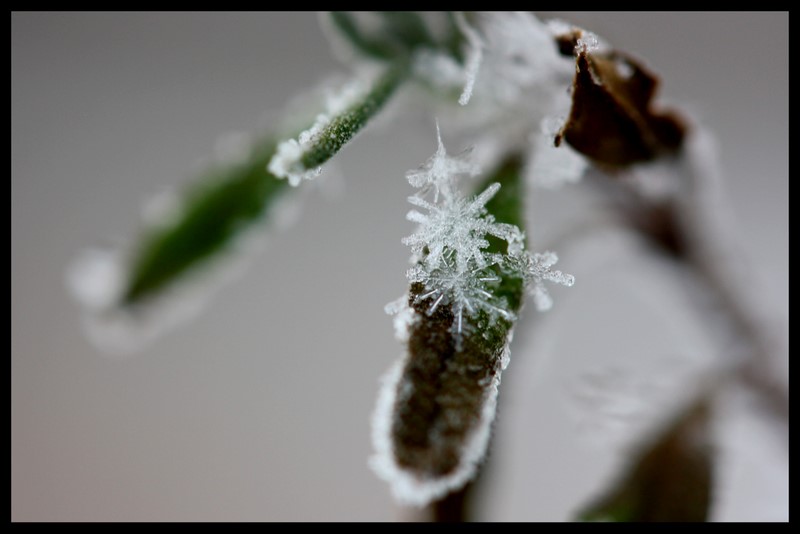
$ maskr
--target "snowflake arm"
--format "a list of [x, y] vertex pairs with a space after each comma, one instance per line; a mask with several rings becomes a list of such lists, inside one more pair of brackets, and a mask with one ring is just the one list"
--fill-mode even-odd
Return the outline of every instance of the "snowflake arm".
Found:
[[417, 169], [411, 170], [406, 173], [406, 178], [413, 187], [420, 188], [419, 196], [425, 195], [430, 189], [435, 189], [434, 202], [438, 202], [440, 193], [446, 201], [455, 197], [454, 183], [456, 176], [465, 174], [471, 176], [477, 175], [480, 171], [478, 166], [469, 160], [472, 148], [468, 148], [455, 156], [448, 156], [442, 141], [438, 120], [436, 124], [437, 132], [437, 150], [424, 164]]
[[409, 202], [415, 206], [428, 210], [428, 215], [412, 209], [407, 215], [408, 219], [420, 224], [417, 232], [403, 239], [403, 243], [411, 247], [415, 255], [422, 256], [427, 248], [427, 255], [424, 261], [429, 270], [440, 268], [446, 250], [451, 250], [455, 253], [456, 271], [465, 272], [472, 261], [482, 269], [489, 263], [483, 251], [489, 244], [485, 238], [486, 234], [493, 235], [502, 239], [515, 233], [508, 228], [514, 225], [495, 222], [494, 218], [486, 212], [485, 204], [499, 191], [500, 184], [496, 183], [490, 186], [473, 200], [458, 198], [437, 205], [418, 197], [409, 197]]
[[525, 252], [517, 256], [511, 256], [507, 261], [507, 268], [518, 273], [523, 279], [528, 292], [533, 297], [536, 308], [540, 311], [548, 311], [553, 305], [552, 298], [543, 282], [548, 281], [570, 287], [574, 284], [574, 276], [552, 268], [559, 260], [555, 253], [548, 251], [543, 253], [533, 253]]

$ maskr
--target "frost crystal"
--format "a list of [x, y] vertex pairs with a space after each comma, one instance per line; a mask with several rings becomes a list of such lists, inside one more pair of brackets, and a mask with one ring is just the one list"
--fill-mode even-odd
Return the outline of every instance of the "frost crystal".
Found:
[[[486, 313], [490, 324], [500, 318], [513, 321], [514, 315], [506, 309], [508, 303], [494, 295], [493, 290], [501, 280], [497, 273], [502, 272], [522, 279], [538, 310], [544, 311], [552, 307], [552, 300], [544, 284], [546, 280], [570, 287], [574, 282], [574, 277], [551, 268], [558, 260], [556, 254], [549, 252], [532, 254], [524, 250], [524, 234], [516, 225], [498, 222], [486, 209], [486, 205], [500, 189], [500, 183], [493, 183], [473, 199], [465, 198], [456, 187], [455, 178], [457, 174], [474, 174], [478, 170], [466, 158], [465, 152], [454, 158], [447, 156], [437, 123], [438, 148], [433, 156], [419, 169], [406, 173], [410, 184], [421, 189], [417, 196], [408, 197], [409, 203], [428, 212], [413, 210], [406, 215], [408, 219], [419, 224], [416, 232], [401, 241], [411, 247], [416, 263], [406, 274], [410, 282], [423, 284], [424, 290], [415, 296], [414, 303], [427, 303], [427, 314], [432, 314], [441, 306], [450, 306], [454, 317], [453, 332], [458, 338], [471, 329], [470, 319], [476, 319], [480, 312]], [[486, 236], [493, 236], [507, 242], [506, 253], [488, 252], [489, 242]], [[432, 202], [423, 198], [430, 190], [434, 191]]]
[[538, 311], [548, 311], [552, 306], [552, 299], [543, 281], [548, 281], [571, 287], [574, 283], [574, 276], [550, 268], [558, 262], [558, 256], [552, 252], [536, 253], [532, 254], [526, 251], [518, 255], [507, 257], [506, 268], [512, 272], [522, 276], [528, 291], [533, 297]]
[[480, 85], [495, 98], [507, 104], [514, 104], [522, 98], [529, 98], [528, 93], [533, 86], [552, 83], [553, 75], [564, 67], [566, 62], [559, 55], [552, 38], [546, 26], [530, 13], [518, 12], [495, 12], [482, 15], [480, 21], [485, 44], [485, 59], [483, 64]]
[[468, 46], [466, 54], [465, 67], [465, 72], [466, 82], [462, 93], [459, 99], [459, 104], [463, 106], [467, 104], [471, 97], [483, 56], [482, 48], [484, 44], [477, 31], [468, 24], [462, 11], [455, 14], [455, 20], [459, 30], [463, 33], [466, 38]]
[[297, 186], [304, 180], [312, 179], [320, 174], [322, 170], [321, 165], [308, 168], [303, 164], [303, 157], [317, 145], [325, 143], [328, 135], [334, 136], [341, 135], [334, 132], [326, 132], [328, 127], [336, 117], [343, 114], [366, 97], [376, 82], [376, 73], [365, 70], [348, 83], [336, 90], [329, 91], [325, 97], [326, 111], [318, 115], [313, 125], [308, 129], [300, 133], [297, 139], [289, 139], [282, 142], [277, 146], [276, 152], [267, 167], [270, 172], [279, 178], [287, 178], [291, 186]]
[[446, 254], [454, 253], [455, 259], [455, 270], [461, 273], [471, 270], [473, 264], [482, 270], [491, 262], [483, 250], [489, 246], [489, 242], [484, 238], [487, 234], [506, 240], [516, 240], [521, 232], [516, 226], [496, 222], [493, 216], [486, 211], [485, 205], [499, 190], [500, 184], [494, 183], [472, 200], [455, 197], [445, 197], [445, 201], [439, 204], [434, 204], [416, 196], [409, 197], [409, 202], [430, 212], [426, 215], [414, 210], [410, 211], [407, 216], [410, 221], [421, 223], [417, 232], [403, 239], [403, 243], [411, 247], [413, 252], [421, 257], [428, 250], [423, 262], [429, 272], [441, 267]]
[[[506, 310], [506, 302], [493, 294], [492, 288], [501, 280], [492, 267], [504, 260], [502, 255], [485, 251], [489, 246], [488, 235], [507, 241], [509, 250], [520, 252], [523, 240], [523, 233], [514, 225], [497, 222], [485, 207], [500, 189], [500, 183], [492, 184], [473, 199], [465, 198], [456, 187], [455, 177], [460, 174], [477, 174], [477, 168], [466, 159], [467, 152], [454, 158], [447, 156], [437, 124], [438, 148], [432, 157], [419, 169], [407, 173], [408, 183], [421, 189], [417, 196], [408, 197], [410, 203], [428, 212], [424, 213], [413, 209], [406, 217], [420, 225], [415, 233], [403, 239], [403, 243], [410, 246], [419, 262], [406, 273], [410, 282], [423, 284], [425, 290], [415, 298], [415, 303], [428, 302], [427, 314], [432, 314], [441, 306], [450, 306], [454, 316], [453, 333], [459, 336], [469, 329], [468, 319], [477, 317], [479, 312], [485, 312], [491, 322], [501, 317], [508, 320], [513, 319], [513, 314]], [[434, 189], [433, 201], [424, 200], [423, 195]]]
[[501, 280], [491, 269], [475, 267], [466, 271], [458, 271], [446, 257], [441, 267], [429, 272], [420, 265], [413, 266], [406, 275], [410, 281], [424, 283], [426, 292], [417, 296], [415, 302], [426, 301], [430, 302], [427, 312], [430, 316], [441, 305], [451, 305], [455, 319], [453, 326], [453, 334], [460, 335], [470, 328], [466, 317], [474, 316], [480, 311], [486, 312], [491, 321], [499, 317], [513, 321], [514, 315], [505, 309], [506, 303], [504, 299], [497, 299], [490, 290]]
[[418, 195], [422, 196], [432, 189], [435, 189], [434, 202], [438, 202], [439, 194], [443, 192], [444, 198], [452, 198], [456, 194], [453, 188], [455, 176], [462, 174], [476, 175], [481, 171], [476, 165], [468, 159], [472, 149], [471, 147], [452, 157], [447, 155], [441, 136], [439, 125], [437, 120], [437, 151], [420, 168], [406, 172], [406, 178], [413, 187], [421, 188]]

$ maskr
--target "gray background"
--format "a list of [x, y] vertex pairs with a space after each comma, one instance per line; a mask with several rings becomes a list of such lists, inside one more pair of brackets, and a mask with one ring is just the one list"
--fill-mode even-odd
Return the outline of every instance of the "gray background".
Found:
[[[387, 487], [369, 471], [369, 420], [380, 376], [402, 351], [381, 308], [404, 292], [408, 251], [399, 240], [411, 232], [403, 173], [428, 157], [435, 148], [431, 119], [403, 118], [356, 140], [338, 159], [346, 193], [336, 200], [312, 193], [297, 224], [275, 236], [243, 277], [220, 293], [200, 318], [170, 334], [139, 355], [122, 361], [109, 359], [91, 345], [81, 331], [79, 310], [64, 287], [65, 268], [82, 249], [96, 244], [129, 242], [138, 225], [140, 205], [157, 191], [187, 181], [223, 132], [252, 129], [297, 93], [339, 69], [312, 13], [182, 14], [12, 13], [12, 357], [12, 520], [396, 520], [408, 515], [393, 505]], [[782, 320], [788, 317], [788, 13], [570, 13], [563, 16], [594, 31], [619, 48], [635, 53], [663, 76], [662, 98], [689, 110], [719, 136], [726, 180], [746, 261], [753, 265], [753, 281]], [[555, 339], [548, 347], [567, 363], [545, 365], [521, 335], [501, 390], [502, 406], [480, 518], [499, 520], [564, 520], [611, 473], [618, 449], [584, 444], [565, 405], [563, 391], [576, 369], [596, 363], [598, 345], [626, 362], [656, 344], [669, 354], [698, 351], [704, 346], [697, 325], [670, 307], [672, 326], [695, 333], [675, 337], [659, 328], [638, 297], [626, 295], [624, 275], [583, 271], [562, 254], [563, 268], [579, 276], [569, 295], [557, 291]], [[754, 417], [733, 415], [723, 430], [735, 446], [726, 448], [714, 519], [788, 519], [788, 455]], [[613, 336], [615, 319], [633, 335]], [[643, 263], [623, 262], [631, 272]]]

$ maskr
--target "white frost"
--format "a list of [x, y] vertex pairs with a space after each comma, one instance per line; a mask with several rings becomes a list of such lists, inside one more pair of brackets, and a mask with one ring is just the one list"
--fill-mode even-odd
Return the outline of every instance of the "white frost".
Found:
[[[493, 183], [473, 199], [465, 198], [456, 185], [457, 174], [471, 174], [477, 170], [464, 155], [454, 158], [448, 156], [444, 147], [437, 122], [437, 150], [421, 168], [407, 172], [408, 183], [421, 189], [417, 195], [409, 197], [409, 203], [428, 212], [413, 210], [406, 215], [409, 220], [418, 223], [417, 231], [401, 241], [412, 249], [415, 264], [406, 274], [410, 282], [424, 284], [425, 289], [414, 302], [427, 302], [429, 315], [442, 306], [450, 306], [455, 318], [453, 329], [460, 342], [462, 334], [470, 329], [470, 319], [485, 311], [491, 324], [499, 318], [514, 320], [514, 314], [507, 310], [507, 303], [494, 295], [493, 288], [501, 280], [490, 267], [494, 266], [523, 279], [539, 310], [548, 310], [553, 304], [544, 284], [544, 280], [570, 286], [574, 283], [574, 277], [550, 268], [558, 261], [554, 253], [532, 254], [524, 251], [524, 234], [517, 226], [496, 221], [485, 206], [500, 190], [500, 183]], [[506, 254], [489, 253], [487, 235], [507, 241]], [[433, 190], [432, 201], [422, 198]]]
[[532, 253], [525, 251], [520, 254], [508, 257], [504, 266], [509, 271], [523, 278], [527, 291], [534, 299], [534, 303], [538, 311], [548, 311], [553, 305], [552, 299], [543, 282], [547, 281], [570, 287], [575, 284], [574, 276], [552, 268], [558, 261], [557, 255], [549, 251], [542, 253]]
[[[389, 483], [392, 493], [400, 504], [422, 507], [452, 491], [460, 488], [474, 477], [478, 466], [485, 456], [497, 407], [497, 397], [501, 376], [499, 371], [495, 374], [487, 388], [485, 401], [481, 409], [480, 418], [465, 440], [457, 468], [447, 475], [440, 477], [422, 477], [405, 469], [396, 462], [393, 448], [391, 431], [394, 408], [406, 358], [400, 358], [386, 373], [381, 379], [381, 384], [375, 409], [372, 418], [372, 437], [375, 454], [369, 459], [369, 464], [377, 476]], [[510, 344], [513, 337], [513, 328], [507, 336], [500, 362], [501, 369], [505, 369], [510, 360]]]
[[437, 136], [437, 150], [424, 164], [417, 169], [411, 170], [406, 173], [406, 178], [412, 186], [420, 189], [417, 196], [423, 196], [432, 189], [435, 191], [434, 202], [438, 202], [440, 193], [446, 202], [456, 196], [455, 178], [459, 175], [475, 176], [480, 173], [480, 169], [470, 158], [472, 147], [466, 149], [456, 156], [449, 156], [442, 142], [440, 128], [437, 120], [436, 124]]
[[406, 342], [409, 338], [410, 328], [417, 319], [417, 315], [414, 309], [408, 305], [409, 298], [408, 293], [398, 299], [387, 304], [384, 309], [386, 313], [393, 316], [393, 324], [395, 332], [395, 338], [401, 342]]
[[320, 136], [335, 117], [346, 111], [352, 106], [363, 99], [367, 95], [376, 79], [376, 73], [374, 69], [364, 68], [350, 81], [339, 88], [328, 91], [325, 98], [325, 111], [317, 116], [313, 125], [299, 134], [297, 138], [285, 140], [278, 144], [275, 154], [269, 163], [267, 169], [278, 178], [287, 178], [291, 186], [297, 186], [304, 180], [310, 180], [321, 174], [322, 166], [309, 169], [302, 164], [302, 159], [305, 153], [320, 141]]
[[471, 97], [483, 56], [483, 42], [477, 31], [469, 25], [463, 13], [459, 11], [455, 13], [455, 21], [459, 29], [466, 38], [468, 47], [466, 53], [465, 64], [464, 68], [466, 81], [463, 91], [459, 98], [459, 104], [463, 106], [467, 104]]

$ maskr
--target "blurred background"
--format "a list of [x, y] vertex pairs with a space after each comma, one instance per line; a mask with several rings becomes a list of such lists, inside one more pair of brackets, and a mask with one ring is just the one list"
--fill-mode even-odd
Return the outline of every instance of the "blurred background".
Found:
[[[343, 68], [333, 57], [314, 13], [60, 13], [14, 12], [11, 17], [12, 44], [11, 507], [13, 521], [392, 521], [407, 517], [366, 464], [372, 451], [369, 422], [381, 375], [403, 351], [382, 306], [403, 294], [409, 250], [399, 242], [414, 229], [405, 218], [411, 189], [403, 177], [436, 150], [433, 118], [394, 112], [393, 121], [380, 121], [339, 154], [337, 187], [312, 189], [294, 226], [273, 235], [242, 276], [219, 293], [203, 314], [129, 359], [111, 359], [92, 345], [82, 331], [79, 309], [64, 286], [67, 267], [87, 246], [130, 244], [139, 226], [141, 206], [158, 192], [190, 181], [223, 133], [252, 130], [279, 114], [288, 99]], [[574, 288], [553, 290], [557, 307], [529, 334], [519, 328], [503, 383], [497, 430], [476, 513], [481, 520], [564, 521], [612, 476], [641, 423], [670, 392], [670, 383], [652, 382], [654, 375], [671, 376], [674, 383], [714, 353], [707, 331], [680, 296], [681, 279], [616, 235], [592, 248], [560, 252], [560, 268], [577, 276]], [[681, 107], [717, 134], [737, 234], [756, 285], [782, 325], [788, 318], [788, 13], [575, 13], [553, 14], [592, 30], [615, 46], [642, 58], [662, 79], [660, 101]], [[719, 422], [720, 452], [712, 520], [788, 520], [788, 450], [778, 435], [742, 403], [732, 402]], [[622, 398], [583, 404], [587, 375], [594, 383], [616, 368], [610, 388]], [[535, 219], [562, 209], [578, 187], [539, 197]], [[615, 402], [627, 402], [624, 418], [612, 409]]]

